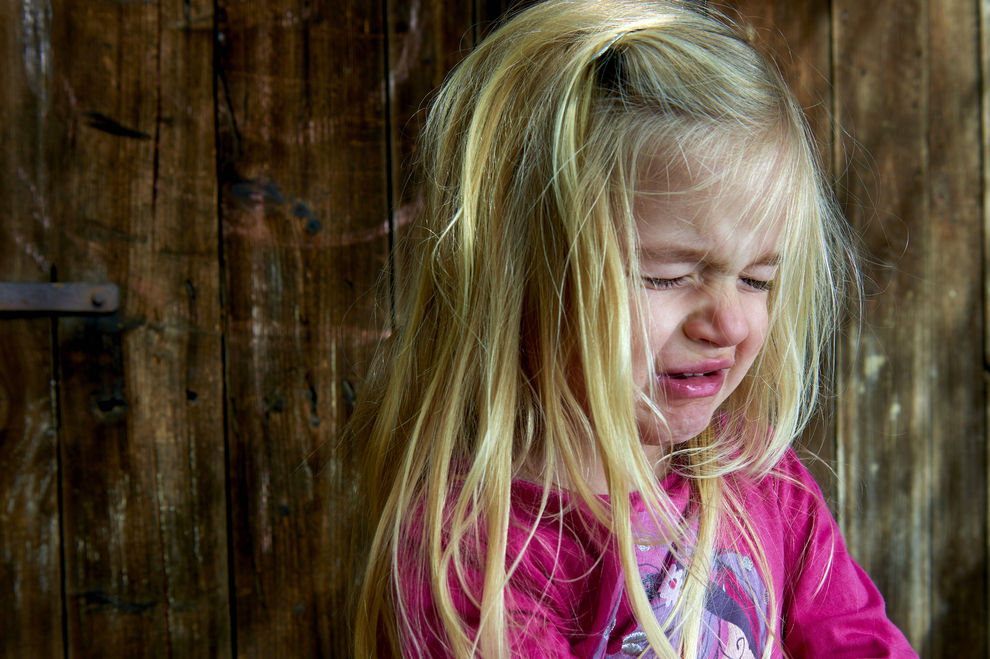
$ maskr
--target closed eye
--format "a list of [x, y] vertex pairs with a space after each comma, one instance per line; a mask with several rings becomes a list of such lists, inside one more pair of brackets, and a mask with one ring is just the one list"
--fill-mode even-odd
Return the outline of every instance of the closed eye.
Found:
[[773, 284], [772, 280], [765, 280], [746, 277], [740, 277], [740, 280], [747, 286], [756, 291], [765, 292], [771, 290]]
[[673, 278], [664, 278], [648, 276], [643, 275], [643, 279], [649, 289], [662, 290], [676, 287], [684, 283], [687, 278], [688, 277], [684, 276]]

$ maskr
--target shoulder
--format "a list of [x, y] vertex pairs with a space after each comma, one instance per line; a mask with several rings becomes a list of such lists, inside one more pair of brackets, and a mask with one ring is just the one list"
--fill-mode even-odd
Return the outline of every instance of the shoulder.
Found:
[[[765, 476], [733, 475], [726, 480], [738, 506], [756, 526], [756, 530], [775, 537], [785, 552], [791, 549], [790, 544], [804, 545], [803, 540], [818, 526], [830, 527], [835, 524], [818, 484], [793, 449], [789, 449]], [[767, 542], [769, 538], [760, 538], [763, 543]]]
[[846, 550], [839, 528], [818, 484], [793, 448], [789, 448], [769, 473], [760, 478], [737, 476], [731, 478], [731, 490], [741, 513], [747, 516], [755, 540], [759, 543], [775, 572], [774, 579], [782, 586], [793, 590], [794, 583], [805, 581], [819, 583], [827, 579], [836, 559], [851, 561]]
[[787, 520], [790, 533], [799, 536], [813, 532], [815, 526], [834, 527], [834, 519], [828, 507], [819, 485], [810, 472], [800, 459], [794, 449], [790, 448], [767, 477], [775, 494], [776, 504], [782, 516]]
[[[816, 482], [793, 449], [789, 449], [769, 475], [753, 484], [749, 501], [757, 515], [764, 516], [763, 529], [772, 529], [780, 552], [783, 587], [784, 640], [788, 651], [798, 656], [859, 656], [916, 657], [901, 633], [886, 616], [883, 598], [870, 578], [849, 553], [838, 526]], [[769, 559], [774, 550], [763, 540]]]

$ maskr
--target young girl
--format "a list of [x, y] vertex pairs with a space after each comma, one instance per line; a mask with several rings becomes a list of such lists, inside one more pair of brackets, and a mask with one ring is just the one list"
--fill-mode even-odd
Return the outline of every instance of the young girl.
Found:
[[550, 0], [517, 14], [475, 49], [452, 74], [434, 103], [423, 138], [425, 205], [405, 244], [397, 330], [376, 361], [352, 420], [348, 440], [364, 452], [358, 487], [364, 533], [357, 536], [364, 567], [355, 618], [355, 656], [611, 657], [860, 657], [915, 656], [899, 631], [887, 620], [878, 590], [849, 556], [816, 485], [788, 446], [812, 414], [822, 356], [846, 276], [840, 261], [847, 252], [802, 116], [779, 74], [724, 19], [688, 4], [613, 0]]

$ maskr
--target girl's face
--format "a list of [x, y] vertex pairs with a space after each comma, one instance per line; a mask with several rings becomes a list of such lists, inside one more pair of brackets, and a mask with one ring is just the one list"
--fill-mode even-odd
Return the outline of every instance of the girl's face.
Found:
[[668, 422], [666, 426], [641, 402], [635, 412], [641, 441], [647, 445], [675, 445], [691, 439], [706, 428], [718, 408], [739, 385], [763, 345], [768, 329], [768, 294], [777, 270], [776, 244], [780, 226], [758, 228], [739, 213], [752, 205], [754, 192], [723, 186], [710, 190], [673, 195], [652, 194], [648, 185], [635, 201], [634, 209], [639, 236], [642, 282], [640, 307], [646, 318], [633, 317], [633, 373], [637, 386], [650, 395]]

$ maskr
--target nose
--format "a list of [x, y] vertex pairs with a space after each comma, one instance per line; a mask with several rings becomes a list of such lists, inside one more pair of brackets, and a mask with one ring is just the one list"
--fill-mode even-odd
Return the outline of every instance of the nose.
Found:
[[702, 293], [698, 308], [688, 315], [683, 329], [689, 338], [721, 347], [730, 347], [740, 344], [749, 334], [749, 326], [740, 292], [732, 285], [723, 290]]

